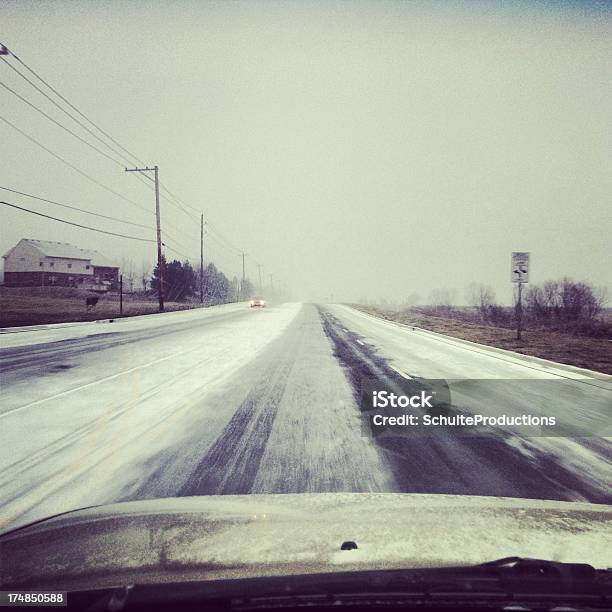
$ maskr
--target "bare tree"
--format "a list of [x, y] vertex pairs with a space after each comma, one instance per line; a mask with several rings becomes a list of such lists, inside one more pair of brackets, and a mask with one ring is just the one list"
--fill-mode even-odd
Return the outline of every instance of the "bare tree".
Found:
[[405, 300], [405, 304], [407, 308], [412, 308], [416, 306], [419, 302], [420, 300], [419, 294], [415, 292], [411, 292], [406, 298]]
[[465, 298], [468, 305], [478, 309], [483, 317], [485, 317], [489, 309], [495, 302], [495, 292], [491, 286], [481, 283], [476, 283], [472, 282], [465, 290]]
[[143, 261], [141, 268], [141, 275], [140, 281], [141, 279], [142, 292], [146, 293], [150, 285], [150, 281], [151, 273], [149, 265]]
[[608, 296], [608, 291], [606, 287], [601, 286], [593, 289], [593, 304], [589, 305], [589, 309], [588, 314], [591, 319], [598, 315], [601, 311], [607, 307], [609, 297]]
[[530, 317], [535, 321], [545, 325], [559, 326], [564, 329], [590, 328], [607, 302], [607, 294], [605, 289], [595, 288], [584, 282], [575, 282], [568, 278], [557, 281], [548, 281], [540, 285], [534, 285], [529, 288], [526, 296], [527, 310]]
[[430, 293], [429, 300], [430, 305], [437, 311], [450, 311], [455, 301], [456, 293], [455, 289], [442, 288], [438, 289], [435, 289]]
[[136, 277], [134, 261], [131, 259], [122, 258], [122, 262], [121, 269], [123, 277], [124, 287], [129, 293], [133, 293], [134, 289], [135, 275]]

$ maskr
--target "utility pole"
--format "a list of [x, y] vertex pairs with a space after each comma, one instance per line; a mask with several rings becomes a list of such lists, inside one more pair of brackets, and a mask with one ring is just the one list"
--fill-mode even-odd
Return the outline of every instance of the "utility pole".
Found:
[[523, 314], [522, 303], [522, 287], [523, 283], [518, 281], [518, 294], [516, 308], [517, 333], [516, 339], [521, 341], [522, 325]]
[[123, 316], [123, 274], [120, 274], [119, 279], [119, 283], [120, 303], [120, 316]]
[[260, 295], [263, 291], [262, 282], [262, 276], [261, 272], [262, 266], [261, 264], [257, 264], [259, 276], [259, 289]]
[[157, 165], [152, 168], [147, 167], [143, 168], [135, 168], [131, 169], [125, 168], [125, 172], [154, 172], [155, 182], [156, 214], [157, 257], [158, 269], [158, 289], [159, 311], [164, 312], [163, 279], [163, 267], [162, 248], [161, 233], [160, 210], [159, 181], [159, 169]]
[[245, 257], [246, 255], [243, 251], [241, 255], [242, 257], [242, 273], [241, 294], [241, 298], [245, 299], [244, 298], [244, 294], [243, 296], [245, 282], [246, 278], [245, 273]]
[[204, 217], [201, 213], [200, 241], [201, 245], [200, 254], [200, 303], [203, 304], [203, 250], [204, 228]]

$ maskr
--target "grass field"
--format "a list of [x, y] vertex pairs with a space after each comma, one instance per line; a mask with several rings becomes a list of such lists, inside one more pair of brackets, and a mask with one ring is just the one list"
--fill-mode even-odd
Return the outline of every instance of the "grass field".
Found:
[[354, 305], [363, 311], [385, 319], [448, 335], [454, 337], [550, 360], [589, 369], [612, 375], [612, 341], [607, 339], [593, 338], [543, 330], [524, 330], [521, 341], [516, 340], [516, 331], [504, 328], [480, 325], [443, 317], [427, 315], [410, 311], [397, 312], [374, 307]]
[[[7, 327], [78, 321], [86, 321], [119, 317], [119, 298], [117, 294], [102, 295], [96, 306], [88, 311], [85, 302], [86, 296], [92, 294], [75, 289], [65, 288], [16, 288], [0, 287], [0, 327]], [[158, 302], [155, 296], [135, 295], [124, 295], [123, 316], [127, 317], [158, 312]], [[169, 311], [199, 307], [198, 303], [165, 302], [165, 309]]]

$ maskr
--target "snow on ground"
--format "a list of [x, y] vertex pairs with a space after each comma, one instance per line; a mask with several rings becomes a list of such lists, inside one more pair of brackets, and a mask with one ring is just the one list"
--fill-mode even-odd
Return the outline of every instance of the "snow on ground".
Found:
[[587, 479], [598, 487], [610, 490], [612, 482], [612, 377], [585, 370], [579, 371], [559, 365], [534, 362], [517, 354], [507, 352], [499, 353], [481, 345], [470, 345], [439, 334], [424, 333], [366, 314], [344, 305], [332, 305], [326, 307], [343, 325], [356, 333], [393, 367], [409, 376], [433, 379], [442, 378], [449, 382], [453, 407], [465, 412], [494, 416], [528, 414], [554, 416], [572, 431], [588, 432], [585, 437], [522, 437], [517, 431], [505, 430], [506, 442], [529, 460], [538, 456], [551, 458], [550, 464], [563, 466], [575, 474], [578, 480]]
[[[373, 440], [364, 437], [352, 387], [334, 356], [332, 343], [325, 334], [317, 309], [306, 303], [281, 337], [269, 344], [265, 351], [203, 399], [201, 416], [194, 414], [187, 431], [181, 436], [182, 444], [152, 458], [146, 465], [131, 465], [133, 481], [121, 498], [132, 500], [180, 495], [212, 495], [219, 494], [351, 491], [394, 491], [392, 473]], [[232, 405], [236, 411], [222, 429], [210, 425], [211, 414], [227, 414], [226, 405]], [[216, 437], [212, 440], [208, 434], [212, 431]]]
[[480, 345], [469, 345], [438, 334], [422, 334], [407, 327], [387, 322], [343, 305], [327, 307], [341, 323], [359, 334], [383, 358], [398, 371], [408, 376], [429, 379], [444, 379], [449, 383], [453, 407], [469, 412], [492, 416], [528, 414], [554, 416], [565, 425], [587, 435], [612, 436], [612, 376], [607, 380], [595, 372], [589, 377], [586, 370], [579, 373], [559, 367], [546, 365], [542, 367], [511, 353], [500, 355]]
[[[3, 382], [0, 409], [0, 530], [71, 509], [123, 499], [219, 493], [395, 490], [388, 459], [362, 432], [352, 387], [313, 305], [288, 304], [261, 309], [235, 305], [127, 319], [112, 323], [64, 325], [2, 335]], [[513, 357], [470, 348], [448, 339], [417, 333], [341, 306], [330, 306], [329, 310], [398, 371], [417, 376], [453, 379], [453, 400], [468, 411], [525, 412], [536, 396], [557, 412], [592, 427], [611, 413], [606, 382], [535, 367]], [[508, 434], [504, 440], [521, 459], [515, 465], [533, 467], [545, 480], [544, 465], [567, 470], [573, 482], [566, 483], [569, 491], [587, 482], [586, 490], [608, 492], [612, 471], [609, 441], [602, 438], [525, 438]], [[463, 461], [465, 444], [451, 438], [443, 448], [460, 451], [432, 459], [434, 473], [452, 456], [455, 460], [447, 469], [459, 480], [470, 461]], [[496, 457], [486, 457], [490, 470], [512, 490], [513, 474], [506, 474]], [[522, 382], [555, 384], [556, 379], [564, 386], [539, 388], [536, 395], [522, 393]], [[490, 383], [501, 384], [493, 395]]]
[[[75, 508], [109, 501], [120, 489], [127, 475], [123, 466], [138, 461], [138, 453], [148, 451], [139, 441], [167, 446], [171, 436], [193, 417], [192, 411], [200, 409], [202, 397], [220, 385], [282, 334], [301, 309], [300, 304], [288, 304], [254, 311], [241, 304], [224, 308], [176, 313], [126, 322], [123, 332], [141, 332], [159, 325], [161, 318], [173, 333], [143, 337], [140, 341], [70, 356], [67, 369], [44, 371], [12, 384], [3, 384], [2, 397], [0, 460], [0, 499], [2, 503], [2, 529], [20, 517], [20, 522]], [[22, 333], [48, 341], [50, 332], [56, 339], [82, 338], [82, 326], [69, 326], [47, 331]], [[220, 414], [211, 415], [211, 436], [215, 435], [215, 421], [221, 427], [236, 407], [228, 404], [224, 420]], [[53, 352], [55, 344], [32, 346], [35, 351]], [[174, 330], [168, 321], [184, 323], [187, 319], [191, 324]]]
[[121, 333], [139, 331], [149, 328], [176, 323], [183, 323], [191, 320], [196, 321], [217, 316], [220, 313], [229, 313], [242, 311], [247, 307], [248, 302], [219, 305], [201, 309], [200, 308], [112, 319], [104, 319], [93, 321], [63, 323], [6, 328], [0, 329], [0, 349], [33, 345], [52, 342], [56, 342], [110, 333]]
[[410, 375], [424, 378], [465, 379], [551, 379], [566, 378], [579, 380], [584, 379], [597, 379], [599, 385], [612, 390], [612, 376], [542, 360], [535, 360], [527, 356], [474, 343], [470, 343], [444, 335], [413, 328], [373, 316], [345, 305], [336, 304], [325, 307], [345, 325], [384, 350], [380, 352], [399, 368]]
[[333, 346], [323, 331], [319, 317], [312, 305], [306, 305], [305, 310], [309, 314], [302, 319], [303, 330], [296, 344], [292, 366], [286, 377], [285, 386], [252, 491], [256, 494], [282, 490], [286, 492], [359, 491], [382, 491], [394, 489], [393, 479], [377, 448], [362, 434], [362, 422], [354, 399], [353, 390], [333, 354]]

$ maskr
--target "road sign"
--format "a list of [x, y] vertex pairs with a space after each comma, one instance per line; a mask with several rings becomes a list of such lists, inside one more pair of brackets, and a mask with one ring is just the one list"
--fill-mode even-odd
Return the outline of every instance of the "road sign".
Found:
[[530, 252], [512, 252], [511, 278], [512, 282], [519, 283], [529, 283], [529, 260]]

